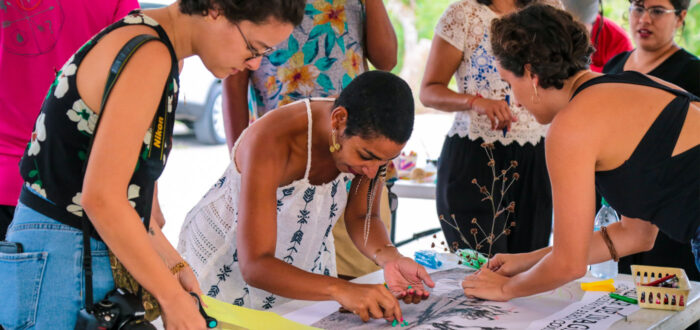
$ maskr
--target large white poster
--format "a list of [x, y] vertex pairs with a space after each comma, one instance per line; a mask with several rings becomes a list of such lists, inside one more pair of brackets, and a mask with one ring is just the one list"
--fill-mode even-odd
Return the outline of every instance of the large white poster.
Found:
[[[418, 304], [401, 304], [404, 318], [409, 324], [406, 329], [525, 329], [562, 329], [572, 324], [584, 324], [579, 329], [604, 329], [614, 322], [635, 311], [639, 307], [610, 299], [605, 293], [588, 293], [584, 295], [577, 283], [573, 282], [555, 290], [534, 296], [515, 299], [508, 302], [495, 302], [469, 298], [465, 296], [461, 287], [461, 280], [471, 271], [463, 268], [454, 268], [430, 274], [436, 283], [429, 299]], [[374, 320], [364, 324], [355, 314], [339, 313], [337, 302], [321, 302], [285, 315], [288, 319], [326, 329], [393, 329], [392, 324], [383, 320]], [[633, 290], [632, 284], [623, 282], [615, 285], [622, 289], [620, 293], [629, 295]]]

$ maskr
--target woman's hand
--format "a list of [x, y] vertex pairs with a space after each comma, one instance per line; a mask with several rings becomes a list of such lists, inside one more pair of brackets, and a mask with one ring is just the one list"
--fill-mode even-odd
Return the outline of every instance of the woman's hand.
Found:
[[488, 269], [500, 275], [510, 277], [516, 275], [529, 269], [540, 259], [531, 257], [529, 253], [509, 254], [501, 254], [499, 253], [489, 260], [488, 265]]
[[432, 288], [435, 285], [423, 266], [419, 265], [413, 259], [402, 256], [384, 264], [384, 274], [385, 280], [390, 291], [398, 298], [403, 298], [404, 303], [417, 303], [429, 297], [429, 291], [424, 287], [423, 283]]
[[197, 294], [197, 296], [201, 296], [202, 292], [197, 279], [190, 266], [186, 266], [177, 273], [177, 277], [183, 289], [187, 292], [193, 292]]
[[339, 287], [338, 291], [333, 296], [334, 300], [338, 301], [343, 307], [357, 315], [365, 322], [369, 321], [371, 317], [375, 319], [383, 318], [388, 321], [398, 320], [403, 323], [402, 313], [397, 300], [383, 285], [355, 284], [349, 282]]
[[471, 275], [466, 276], [462, 283], [465, 295], [494, 301], [507, 301], [512, 298], [504, 292], [504, 286], [510, 278], [508, 277], [497, 274], [483, 266], [482, 269]]
[[195, 298], [183, 290], [177, 290], [171, 297], [159, 302], [161, 307], [163, 322], [166, 329], [174, 329], [178, 330], [183, 329], [206, 329], [206, 323], [199, 311], [199, 307]]
[[502, 129], [506, 128], [510, 131], [511, 123], [517, 121], [517, 118], [512, 114], [506, 101], [502, 100], [492, 100], [479, 97], [473, 101], [472, 108], [480, 114], [486, 115], [491, 122], [491, 129]]

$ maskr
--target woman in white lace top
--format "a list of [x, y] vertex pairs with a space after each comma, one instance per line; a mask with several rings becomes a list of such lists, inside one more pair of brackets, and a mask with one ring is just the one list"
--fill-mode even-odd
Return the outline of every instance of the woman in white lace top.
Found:
[[[509, 85], [501, 79], [497, 71], [489, 40], [491, 20], [516, 11], [535, 1], [529, 0], [463, 0], [451, 4], [443, 14], [436, 27], [432, 46], [421, 87], [420, 98], [423, 105], [455, 114], [454, 122], [445, 140], [439, 162], [437, 189], [437, 213], [449, 219], [453, 214], [464, 236], [476, 239], [468, 243], [485, 253], [509, 252], [513, 253], [529, 251], [546, 246], [550, 237], [552, 208], [551, 191], [544, 158], [544, 138], [548, 126], [538, 124], [530, 114], [514, 99]], [[514, 170], [520, 176], [502, 196], [499, 188], [493, 191], [495, 203], [501, 200], [504, 207], [515, 201], [514, 213], [497, 217], [493, 228], [494, 209], [489, 201], [482, 201], [484, 195], [473, 182], [490, 187], [495, 173], [508, 169], [513, 163], [518, 165]], [[487, 243], [490, 232], [478, 231], [473, 237], [470, 229], [475, 228], [472, 222], [475, 217], [482, 229], [497, 228], [493, 233], [497, 236], [507, 227], [509, 233], [505, 239], [495, 240], [492, 247]], [[447, 242], [463, 248], [468, 246], [454, 228], [441, 221]], [[453, 74], [456, 80], [458, 92], [451, 90], [448, 85]], [[561, 7], [559, 0], [546, 0], [542, 2]], [[489, 167], [491, 155], [496, 163]], [[487, 154], [483, 147], [492, 147]]]

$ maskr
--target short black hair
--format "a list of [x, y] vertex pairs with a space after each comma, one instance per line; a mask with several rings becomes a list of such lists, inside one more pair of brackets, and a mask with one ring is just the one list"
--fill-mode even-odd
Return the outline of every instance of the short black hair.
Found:
[[179, 8], [182, 13], [191, 15], [196, 14], [206, 16], [210, 10], [220, 10], [225, 17], [234, 24], [245, 20], [258, 24], [263, 23], [271, 17], [282, 23], [289, 23], [295, 26], [301, 24], [304, 15], [304, 11], [306, 4], [304, 0], [180, 0]]
[[[535, 0], [516, 0], [516, 6], [520, 7], [521, 8], [526, 6], [533, 2]], [[492, 4], [494, 2], [491, 0], [476, 0], [477, 3], [488, 6]]]
[[590, 62], [590, 57], [594, 50], [590, 42], [590, 37], [585, 26], [576, 20], [567, 12], [548, 5], [534, 4], [514, 13], [493, 21], [491, 28], [491, 43], [494, 54], [500, 65], [505, 69], [512, 72], [519, 77], [523, 75], [525, 65], [529, 64], [533, 73], [537, 75], [541, 87], [546, 88], [553, 86], [558, 89], [562, 88], [565, 80], [582, 70], [588, 69]]
[[[676, 15], [680, 15], [680, 12], [689, 8], [690, 0], [669, 0], [669, 1], [677, 12], [676, 11]], [[644, 4], [644, 0], [629, 0], [630, 3], [634, 5], [643, 6]]]
[[348, 136], [358, 136], [362, 138], [369, 138], [384, 137], [396, 143], [405, 143], [411, 137], [414, 121], [414, 104], [412, 92], [408, 84], [402, 79], [388, 72], [380, 71], [368, 71], [358, 76], [345, 87], [335, 102], [334, 108], [341, 106], [347, 110], [348, 114], [347, 124], [343, 135]]

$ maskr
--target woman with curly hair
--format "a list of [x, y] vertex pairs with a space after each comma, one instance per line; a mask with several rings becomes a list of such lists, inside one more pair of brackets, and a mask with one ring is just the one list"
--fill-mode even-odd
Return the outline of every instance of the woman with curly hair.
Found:
[[[588, 70], [590, 55], [593, 51], [585, 27], [565, 12], [548, 6], [535, 5], [493, 23], [491, 41], [501, 75], [511, 86], [516, 96], [540, 123], [551, 123], [546, 140], [546, 159], [551, 180], [554, 205], [554, 246], [527, 253], [497, 255], [482, 270], [465, 278], [462, 284], [465, 294], [492, 300], [503, 300], [530, 295], [555, 288], [584, 275], [588, 265], [651, 249], [659, 229], [679, 241], [692, 241], [697, 264], [700, 244], [700, 99], [663, 81], [635, 72], [625, 72], [614, 75], [601, 75]], [[592, 229], [595, 210], [595, 186], [622, 216], [622, 220], [594, 233]]]
[[[162, 172], [171, 147], [179, 80], [179, 61], [193, 55], [199, 56], [207, 69], [220, 79], [244, 69], [257, 69], [263, 54], [269, 53], [270, 47], [287, 38], [303, 16], [304, 0], [181, 0], [167, 7], [144, 11], [135, 11], [101, 31], [74, 54], [57, 74], [55, 82], [50, 86], [35, 125], [31, 140], [20, 163], [20, 171], [25, 184], [6, 238], [15, 249], [0, 253], [0, 296], [4, 299], [0, 312], [0, 326], [8, 329], [41, 328], [68, 329], [85, 327], [76, 323], [81, 310], [91, 312], [92, 302], [103, 299], [125, 275], [113, 277], [109, 254], [115, 256], [139, 284], [155, 298], [167, 327], [175, 329], [204, 329], [206, 324], [189, 292], [201, 293], [193, 272], [166, 239], [156, 224], [162, 216], [157, 206], [156, 181]], [[150, 311], [155, 302], [143, 303]]]
[[[494, 19], [519, 10], [536, 0], [461, 0], [450, 5], [439, 20], [421, 87], [420, 100], [426, 106], [455, 114], [452, 127], [445, 138], [438, 167], [436, 199], [438, 215], [449, 217], [453, 215], [460, 228], [472, 228], [470, 221], [476, 217], [481, 227], [492, 227], [493, 211], [490, 203], [478, 202], [484, 197], [472, 182], [474, 178], [480, 183], [491, 182], [493, 176], [487, 155], [481, 147], [484, 143], [491, 147], [496, 169], [506, 169], [512, 161], [517, 161], [521, 179], [514, 183], [504, 196], [496, 192], [494, 198], [504, 200], [504, 207], [511, 202], [515, 203], [514, 215], [517, 225], [506, 239], [496, 240], [493, 245], [483, 244], [475, 248], [484, 253], [508, 252], [512, 253], [529, 251], [547, 246], [550, 237], [552, 209], [550, 187], [544, 159], [544, 137], [548, 127], [539, 123], [522, 107], [509, 86], [498, 74], [490, 44], [490, 27]], [[460, 232], [441, 221], [446, 240], [453, 246], [464, 248], [468, 245], [460, 239]], [[451, 90], [448, 86], [453, 74], [457, 81], [458, 92]], [[544, 0], [540, 2], [561, 7], [559, 0]], [[504, 228], [505, 217], [500, 217], [494, 227]], [[477, 233], [475, 239], [484, 242], [486, 233]]]

